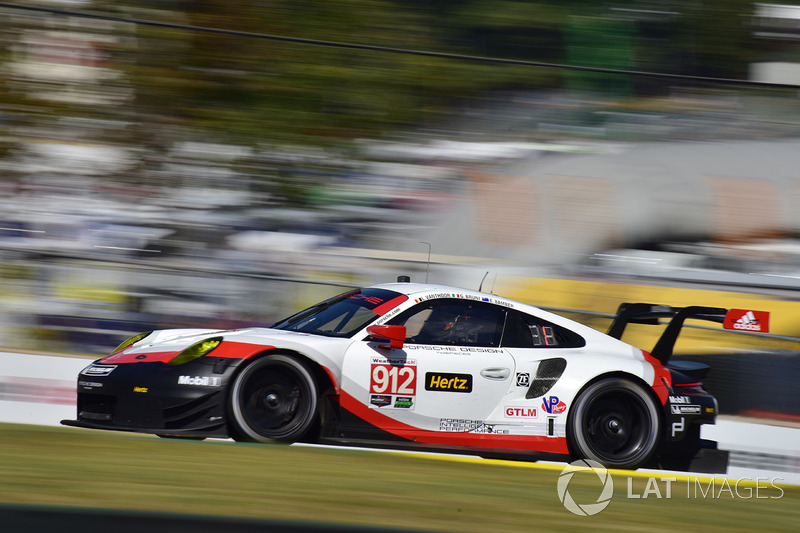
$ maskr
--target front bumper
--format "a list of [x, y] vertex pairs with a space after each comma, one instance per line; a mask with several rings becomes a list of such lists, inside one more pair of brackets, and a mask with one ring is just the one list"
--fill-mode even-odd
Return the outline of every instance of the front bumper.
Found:
[[104, 364], [97, 361], [82, 371], [78, 377], [77, 416], [76, 420], [62, 420], [63, 425], [89, 428], [183, 436], [228, 436], [226, 398], [227, 386], [241, 360], [208, 357], [178, 366], [173, 366], [160, 362]]

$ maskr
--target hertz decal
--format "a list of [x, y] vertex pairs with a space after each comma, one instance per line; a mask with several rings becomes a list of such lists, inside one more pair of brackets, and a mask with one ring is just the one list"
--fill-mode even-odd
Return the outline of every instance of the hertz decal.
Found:
[[472, 375], [468, 374], [462, 374], [440, 373], [428, 372], [425, 376], [425, 389], [431, 391], [439, 391], [469, 393], [472, 391]]

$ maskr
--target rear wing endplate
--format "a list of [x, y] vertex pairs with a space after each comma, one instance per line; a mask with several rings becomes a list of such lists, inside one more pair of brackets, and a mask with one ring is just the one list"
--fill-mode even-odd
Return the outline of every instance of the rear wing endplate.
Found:
[[659, 325], [661, 319], [669, 319], [667, 326], [650, 353], [664, 365], [669, 361], [679, 334], [686, 319], [698, 319], [721, 323], [725, 329], [765, 333], [769, 331], [769, 313], [761, 311], [698, 306], [676, 307], [643, 303], [624, 303], [619, 306], [616, 315], [609, 328], [607, 334], [620, 340], [628, 323]]

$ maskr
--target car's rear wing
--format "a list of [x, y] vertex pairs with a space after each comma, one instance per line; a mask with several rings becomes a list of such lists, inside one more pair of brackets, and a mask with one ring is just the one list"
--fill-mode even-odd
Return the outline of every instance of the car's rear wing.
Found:
[[650, 353], [662, 363], [666, 365], [672, 355], [675, 343], [686, 319], [698, 319], [721, 323], [725, 329], [767, 333], [769, 329], [769, 312], [738, 309], [729, 309], [699, 306], [675, 307], [643, 303], [623, 303], [619, 307], [607, 334], [620, 340], [628, 323], [656, 325], [660, 323], [659, 319], [670, 318], [665, 330]]

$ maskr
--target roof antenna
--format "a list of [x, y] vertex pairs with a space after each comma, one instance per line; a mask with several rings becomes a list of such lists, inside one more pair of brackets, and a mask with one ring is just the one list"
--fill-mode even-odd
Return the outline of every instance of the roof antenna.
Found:
[[428, 242], [423, 241], [419, 241], [420, 243], [429, 245], [428, 246], [428, 253], [426, 265], [426, 274], [425, 283], [428, 283], [428, 275], [430, 262], [431, 248], [431, 244]]
[[484, 275], [479, 286], [479, 292], [482, 292], [482, 287], [485, 280], [489, 273], [489, 271], [487, 271]]

